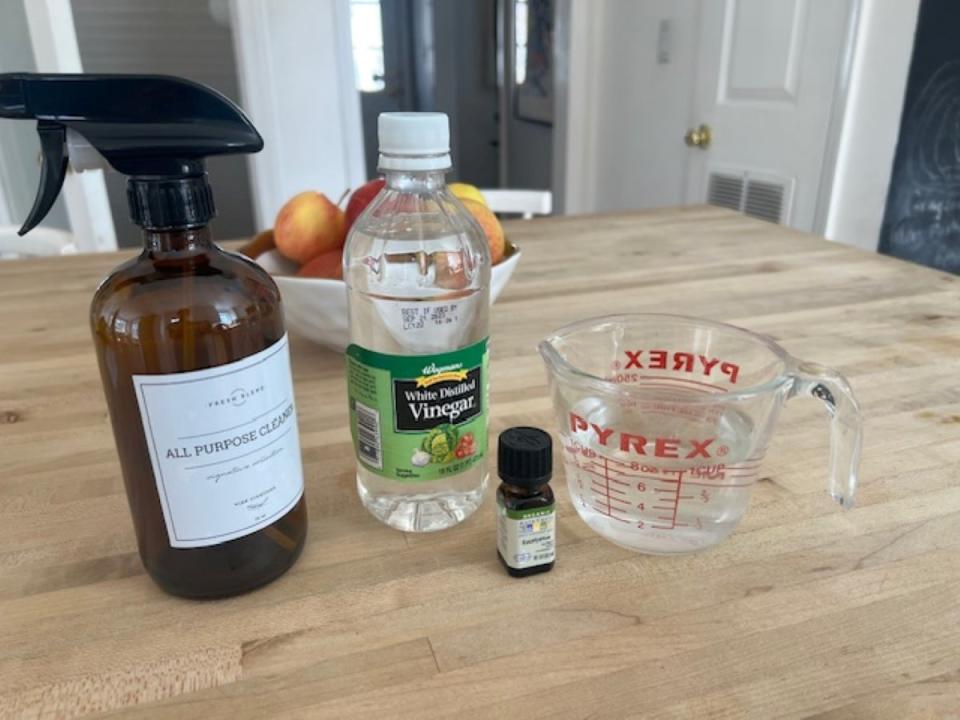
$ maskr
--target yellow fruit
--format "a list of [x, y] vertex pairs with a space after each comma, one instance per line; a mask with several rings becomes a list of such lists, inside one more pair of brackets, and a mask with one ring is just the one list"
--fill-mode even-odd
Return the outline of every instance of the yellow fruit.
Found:
[[495, 214], [486, 206], [469, 199], [463, 199], [462, 203], [480, 225], [486, 236], [490, 251], [491, 259], [491, 264], [495, 265], [503, 259], [505, 251], [505, 236], [501, 225]]
[[273, 230], [270, 229], [257, 234], [254, 238], [239, 249], [238, 252], [252, 259], [257, 257], [263, 253], [273, 249], [276, 247]]
[[473, 185], [459, 182], [448, 185], [450, 192], [460, 200], [473, 200], [485, 206], [486, 201], [479, 189]]

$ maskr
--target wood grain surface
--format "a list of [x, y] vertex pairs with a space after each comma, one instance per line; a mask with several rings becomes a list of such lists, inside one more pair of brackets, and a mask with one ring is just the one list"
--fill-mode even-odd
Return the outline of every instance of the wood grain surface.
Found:
[[799, 357], [834, 366], [849, 377], [865, 411], [866, 431], [859, 506], [845, 514], [826, 494], [827, 426], [819, 403], [796, 399], [786, 407], [745, 518], [734, 536], [707, 552], [673, 557], [643, 556], [615, 547], [590, 531], [571, 508], [561, 469], [555, 480], [560, 512], [558, 562], [552, 573], [520, 580], [506, 576], [496, 558], [493, 501], [459, 527], [434, 535], [405, 535], [381, 525], [362, 508], [356, 495], [342, 357], [294, 338], [293, 360], [310, 516], [308, 545], [294, 570], [264, 589], [226, 601], [190, 602], [165, 595], [145, 576], [140, 565], [87, 325], [87, 306], [97, 282], [120, 260], [119, 254], [0, 263], [0, 717], [73, 717], [100, 712], [152, 717], [509, 718], [701, 717], [960, 718], [960, 383], [960, 280], [952, 276], [848, 248], [719, 209], [693, 208], [628, 215], [546, 219], [508, 224], [508, 235], [525, 250], [519, 270], [492, 314], [492, 431], [520, 423], [555, 428], [536, 344], [548, 331], [569, 321], [613, 312], [666, 311], [711, 317], [769, 334]]

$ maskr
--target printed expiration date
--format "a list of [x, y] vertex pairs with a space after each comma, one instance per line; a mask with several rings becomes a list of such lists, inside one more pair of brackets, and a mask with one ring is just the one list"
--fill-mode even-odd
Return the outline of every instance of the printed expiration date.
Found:
[[432, 326], [437, 327], [458, 323], [458, 308], [456, 304], [444, 304], [440, 305], [418, 306], [401, 308], [402, 330], [421, 330]]

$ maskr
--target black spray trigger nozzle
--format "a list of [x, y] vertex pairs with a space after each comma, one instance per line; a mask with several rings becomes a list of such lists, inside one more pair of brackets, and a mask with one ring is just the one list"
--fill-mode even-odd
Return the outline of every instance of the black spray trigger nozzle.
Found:
[[41, 147], [41, 177], [37, 195], [28, 216], [17, 234], [23, 236], [43, 220], [54, 204], [63, 186], [68, 165], [68, 159], [66, 151], [66, 128], [58, 123], [43, 120], [39, 120], [37, 126]]
[[68, 158], [74, 170], [110, 168], [128, 176], [127, 197], [131, 220], [141, 227], [155, 229], [195, 227], [207, 224], [215, 215], [213, 197], [206, 174], [205, 160], [211, 156], [259, 152], [264, 142], [254, 126], [233, 102], [209, 87], [171, 76], [0, 73], [0, 118], [37, 120], [42, 152], [41, 181], [35, 203], [20, 232], [25, 234], [45, 217], [63, 186]]

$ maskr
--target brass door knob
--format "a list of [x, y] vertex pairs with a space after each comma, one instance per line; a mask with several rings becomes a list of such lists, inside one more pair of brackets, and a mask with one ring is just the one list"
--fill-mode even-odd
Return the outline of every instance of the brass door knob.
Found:
[[705, 150], [709, 147], [712, 137], [711, 128], [705, 124], [700, 124], [698, 127], [689, 129], [684, 136], [685, 143], [690, 147], [698, 147]]

